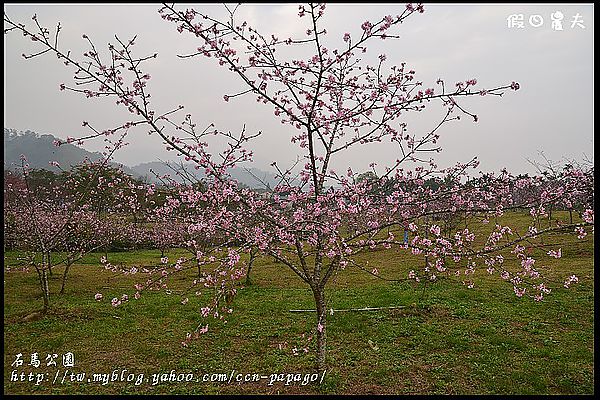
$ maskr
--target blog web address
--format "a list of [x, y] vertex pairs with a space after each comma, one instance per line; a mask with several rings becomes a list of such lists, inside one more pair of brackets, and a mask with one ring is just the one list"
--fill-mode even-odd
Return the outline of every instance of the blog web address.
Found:
[[138, 386], [145, 384], [154, 386], [162, 384], [177, 383], [188, 383], [192, 382], [201, 383], [236, 384], [253, 383], [264, 383], [270, 387], [276, 384], [305, 386], [311, 384], [322, 384], [327, 370], [317, 373], [270, 373], [242, 372], [234, 369], [229, 372], [204, 373], [200, 374], [172, 370], [168, 372], [154, 373], [138, 373], [125, 369], [117, 369], [104, 373], [94, 373], [78, 372], [68, 369], [62, 370], [58, 369], [54, 374], [47, 372], [30, 372], [11, 370], [10, 381], [15, 382], [29, 383], [37, 386], [47, 383], [57, 384], [76, 383], [84, 383], [104, 385], [122, 383], [132, 384]]

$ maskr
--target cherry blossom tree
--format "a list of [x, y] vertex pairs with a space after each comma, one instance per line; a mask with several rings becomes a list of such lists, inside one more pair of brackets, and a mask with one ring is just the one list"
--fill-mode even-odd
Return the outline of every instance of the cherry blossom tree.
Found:
[[[452, 85], [441, 79], [428, 84], [417, 79], [417, 74], [404, 63], [388, 66], [387, 55], [381, 54], [373, 66], [361, 58], [373, 41], [398, 39], [396, 30], [408, 18], [425, 11], [422, 5], [407, 4], [398, 15], [387, 15], [376, 21], [362, 21], [360, 35], [328, 32], [321, 22], [327, 6], [321, 4], [300, 5], [297, 12], [306, 34], [300, 38], [280, 38], [262, 33], [244, 21], [236, 21], [236, 9], [227, 8], [230, 17], [224, 21], [197, 10], [166, 4], [158, 10], [163, 19], [174, 24], [179, 32], [189, 34], [198, 39], [198, 47], [181, 58], [205, 57], [228, 70], [243, 85], [239, 92], [224, 95], [223, 101], [231, 101], [240, 96], [251, 96], [273, 110], [274, 116], [294, 131], [290, 139], [303, 155], [299, 162], [288, 167], [273, 162], [280, 183], [264, 196], [237, 183], [229, 173], [233, 167], [252, 160], [251, 141], [261, 133], [223, 132], [210, 125], [202, 130], [189, 113], [177, 120], [181, 105], [165, 110], [154, 110], [149, 87], [150, 75], [142, 67], [158, 54], [140, 56], [134, 55], [135, 38], [108, 46], [108, 60], [102, 56], [89, 37], [82, 35], [91, 48], [80, 61], [58, 47], [59, 25], [53, 35], [34, 18], [36, 32], [5, 17], [5, 32], [15, 30], [41, 44], [40, 52], [23, 56], [29, 59], [50, 52], [75, 69], [75, 85], [62, 84], [59, 88], [91, 97], [110, 97], [130, 112], [133, 118], [114, 128], [98, 130], [84, 123], [92, 132], [79, 140], [110, 136], [140, 125], [206, 174], [200, 188], [183, 184], [167, 198], [156, 214], [181, 216], [188, 233], [199, 233], [211, 241], [191, 259], [181, 258], [149, 273], [148, 279], [136, 285], [135, 299], [145, 289], [166, 289], [172, 275], [191, 268], [205, 267], [202, 276], [193, 281], [189, 289], [208, 288], [214, 293], [211, 303], [201, 309], [203, 321], [183, 342], [184, 346], [208, 330], [205, 317], [226, 321], [232, 299], [250, 266], [240, 255], [255, 250], [292, 270], [312, 291], [316, 308], [315, 328], [317, 368], [323, 370], [326, 364], [327, 315], [326, 289], [334, 276], [348, 268], [358, 268], [385, 280], [378, 271], [361, 264], [357, 256], [377, 248], [395, 247], [424, 258], [423, 269], [410, 271], [404, 279], [422, 283], [443, 278], [453, 278], [472, 289], [476, 272], [498, 276], [519, 297], [530, 296], [539, 302], [551, 290], [523, 246], [550, 232], [572, 232], [582, 238], [593, 224], [593, 204], [587, 204], [582, 221], [539, 229], [532, 225], [526, 233], [497, 223], [483, 236], [476, 236], [476, 229], [443, 230], [435, 221], [450, 215], [465, 215], [484, 224], [510, 210], [526, 206], [533, 215], [541, 212], [544, 205], [572, 189], [589, 190], [590, 181], [583, 172], [560, 188], [545, 188], [520, 202], [511, 197], [514, 186], [525, 188], [537, 183], [533, 179], [517, 181], [506, 171], [467, 181], [468, 173], [479, 165], [476, 159], [439, 169], [431, 155], [441, 150], [438, 141], [445, 124], [467, 117], [477, 123], [478, 117], [461, 104], [464, 97], [499, 97], [521, 86], [516, 82], [484, 88], [472, 77]], [[348, 150], [386, 141], [397, 148], [398, 158], [368, 179], [361, 179], [350, 167], [342, 173], [331, 166]], [[434, 106], [441, 107], [443, 116], [424, 132], [409, 128], [404, 117]], [[520, 269], [514, 270], [505, 265], [501, 251], [511, 250], [520, 261]], [[206, 138], [216, 135], [227, 145], [220, 153], [209, 148]], [[394, 232], [410, 229], [410, 242], [395, 237]], [[329, 48], [324, 43], [334, 34], [340, 48]], [[427, 181], [437, 177], [444, 184], [426, 185]], [[563, 285], [568, 286], [578, 278], [570, 276]], [[548, 253], [549, 257], [560, 257], [558, 249]], [[104, 259], [106, 268], [118, 270]]]
[[[102, 190], [102, 185], [96, 186], [99, 175], [116, 149], [120, 147], [120, 142], [107, 146], [106, 158], [96, 163], [96, 173], [85, 180], [81, 180], [76, 167], [71, 171], [63, 171], [62, 177], [45, 184], [31, 179], [31, 175], [35, 175], [30, 168], [25, 156], [21, 155], [21, 170], [20, 179], [4, 182], [4, 215], [6, 220], [10, 221], [6, 232], [16, 247], [27, 252], [26, 257], [28, 264], [34, 266], [38, 275], [43, 301], [42, 313], [46, 314], [50, 306], [50, 292], [48, 275], [52, 275], [53, 267], [64, 265], [60, 294], [64, 293], [67, 277], [72, 264], [85, 255], [111, 242], [116, 236], [103, 233], [102, 227], [113, 226], [116, 221], [111, 217], [108, 225], [106, 216], [93, 209], [92, 196]], [[53, 260], [52, 253], [56, 253]]]
[[[593, 180], [592, 176], [594, 171], [593, 163], [589, 162], [590, 161], [581, 163], [576, 161], [566, 160], [562, 163], [553, 161], [547, 158], [543, 152], [539, 152], [543, 161], [539, 161], [527, 160], [536, 168], [540, 180], [543, 180], [543, 187], [555, 186], [552, 191], [561, 190], [560, 187], [564, 185], [567, 180], [567, 187], [571, 187], [570, 182], [582, 179]], [[555, 202], [549, 205], [547, 212], [547, 218], [551, 221], [553, 207], [562, 210], [568, 210], [570, 223], [573, 223], [573, 212], [577, 211], [580, 217], [587, 206], [593, 202], [593, 190], [582, 190], [562, 191], [562, 196]], [[588, 175], [583, 178], [581, 174]]]

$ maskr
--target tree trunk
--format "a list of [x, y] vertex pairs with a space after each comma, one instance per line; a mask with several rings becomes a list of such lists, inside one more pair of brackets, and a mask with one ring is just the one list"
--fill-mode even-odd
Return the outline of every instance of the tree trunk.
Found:
[[64, 273], [63, 274], [61, 286], [60, 294], [64, 294], [64, 291], [67, 277], [70, 267], [72, 263], [71, 258], [68, 258]]
[[43, 288], [42, 286], [43, 294], [43, 299], [44, 303], [43, 314], [46, 314], [49, 308], [49, 293], [48, 274], [45, 268], [42, 271], [42, 276]]
[[570, 218], [570, 224], [573, 224], [573, 220], [572, 211], [570, 208], [569, 212]]
[[51, 253], [49, 250], [47, 253], [47, 265], [50, 276], [54, 275], [53, 274], [52, 269], [51, 257]]
[[247, 286], [251, 286], [252, 284], [251, 277], [250, 279], [250, 274], [252, 267], [252, 260], [253, 262], [252, 258], [249, 262], [246, 275], [245, 284]]
[[319, 374], [325, 370], [326, 364], [326, 305], [324, 293], [324, 289], [315, 286], [313, 289], [313, 293], [315, 301], [317, 313], [317, 330], [316, 334], [317, 338], [317, 369]]
[[[428, 257], [429, 256], [425, 255], [425, 269], [427, 272], [428, 268]], [[428, 239], [428, 235], [429, 229], [428, 230], [426, 226], [425, 232], [424, 234], [426, 239]]]
[[44, 252], [42, 256], [42, 264], [40, 280], [43, 298], [44, 307], [43, 308], [43, 314], [46, 314], [49, 308], [49, 293], [48, 274], [48, 270], [49, 264], [48, 255], [49, 253]]
[[43, 293], [44, 283], [43, 283], [44, 281], [42, 271], [44, 269], [39, 268], [37, 264], [34, 264], [36, 271], [38, 274], [38, 278], [40, 287]]

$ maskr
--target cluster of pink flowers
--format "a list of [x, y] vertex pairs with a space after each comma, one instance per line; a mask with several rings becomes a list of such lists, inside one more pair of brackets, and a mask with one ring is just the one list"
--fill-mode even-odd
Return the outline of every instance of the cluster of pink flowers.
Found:
[[577, 276], [573, 275], [571, 276], [565, 280], [564, 285], [562, 285], [566, 288], [569, 288], [572, 282], [573, 283], [577, 283], [579, 280]]
[[547, 254], [552, 257], [557, 258], [557, 259], [562, 257], [562, 253], [560, 248], [559, 247], [558, 251], [550, 250]]

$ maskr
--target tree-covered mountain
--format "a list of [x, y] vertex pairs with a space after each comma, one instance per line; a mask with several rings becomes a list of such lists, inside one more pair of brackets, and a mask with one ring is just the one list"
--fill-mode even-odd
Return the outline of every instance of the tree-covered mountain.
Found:
[[[25, 155], [28, 163], [31, 168], [47, 170], [58, 173], [59, 169], [49, 163], [57, 161], [63, 169], [68, 169], [86, 159], [93, 161], [101, 160], [102, 154], [95, 152], [90, 152], [73, 144], [63, 144], [57, 148], [53, 143], [57, 138], [49, 134], [39, 134], [29, 130], [22, 132], [12, 129], [4, 128], [4, 170], [12, 170], [19, 169], [21, 165], [21, 154]], [[137, 178], [145, 178], [150, 182], [159, 182], [158, 176], [168, 175], [176, 181], [183, 182], [183, 178], [179, 177], [174, 170], [180, 170], [182, 163], [155, 161], [137, 165], [132, 167], [122, 166], [124, 172]], [[237, 168], [230, 172], [232, 177], [242, 184], [252, 188], [264, 189], [266, 183], [272, 189], [278, 182], [273, 173], [263, 171], [257, 168]], [[201, 178], [205, 173], [195, 169], [192, 164], [187, 163], [182, 165], [189, 175]]]
[[75, 165], [87, 158], [92, 161], [97, 161], [102, 157], [100, 153], [93, 153], [85, 150], [72, 144], [64, 144], [58, 147], [53, 145], [53, 141], [58, 139], [51, 134], [38, 134], [29, 130], [22, 132], [12, 129], [4, 128], [4, 169], [18, 169], [21, 165], [21, 153], [25, 156], [31, 168], [49, 170], [55, 172], [60, 170], [48, 163], [55, 161], [59, 163], [61, 167], [67, 169], [71, 166]]

